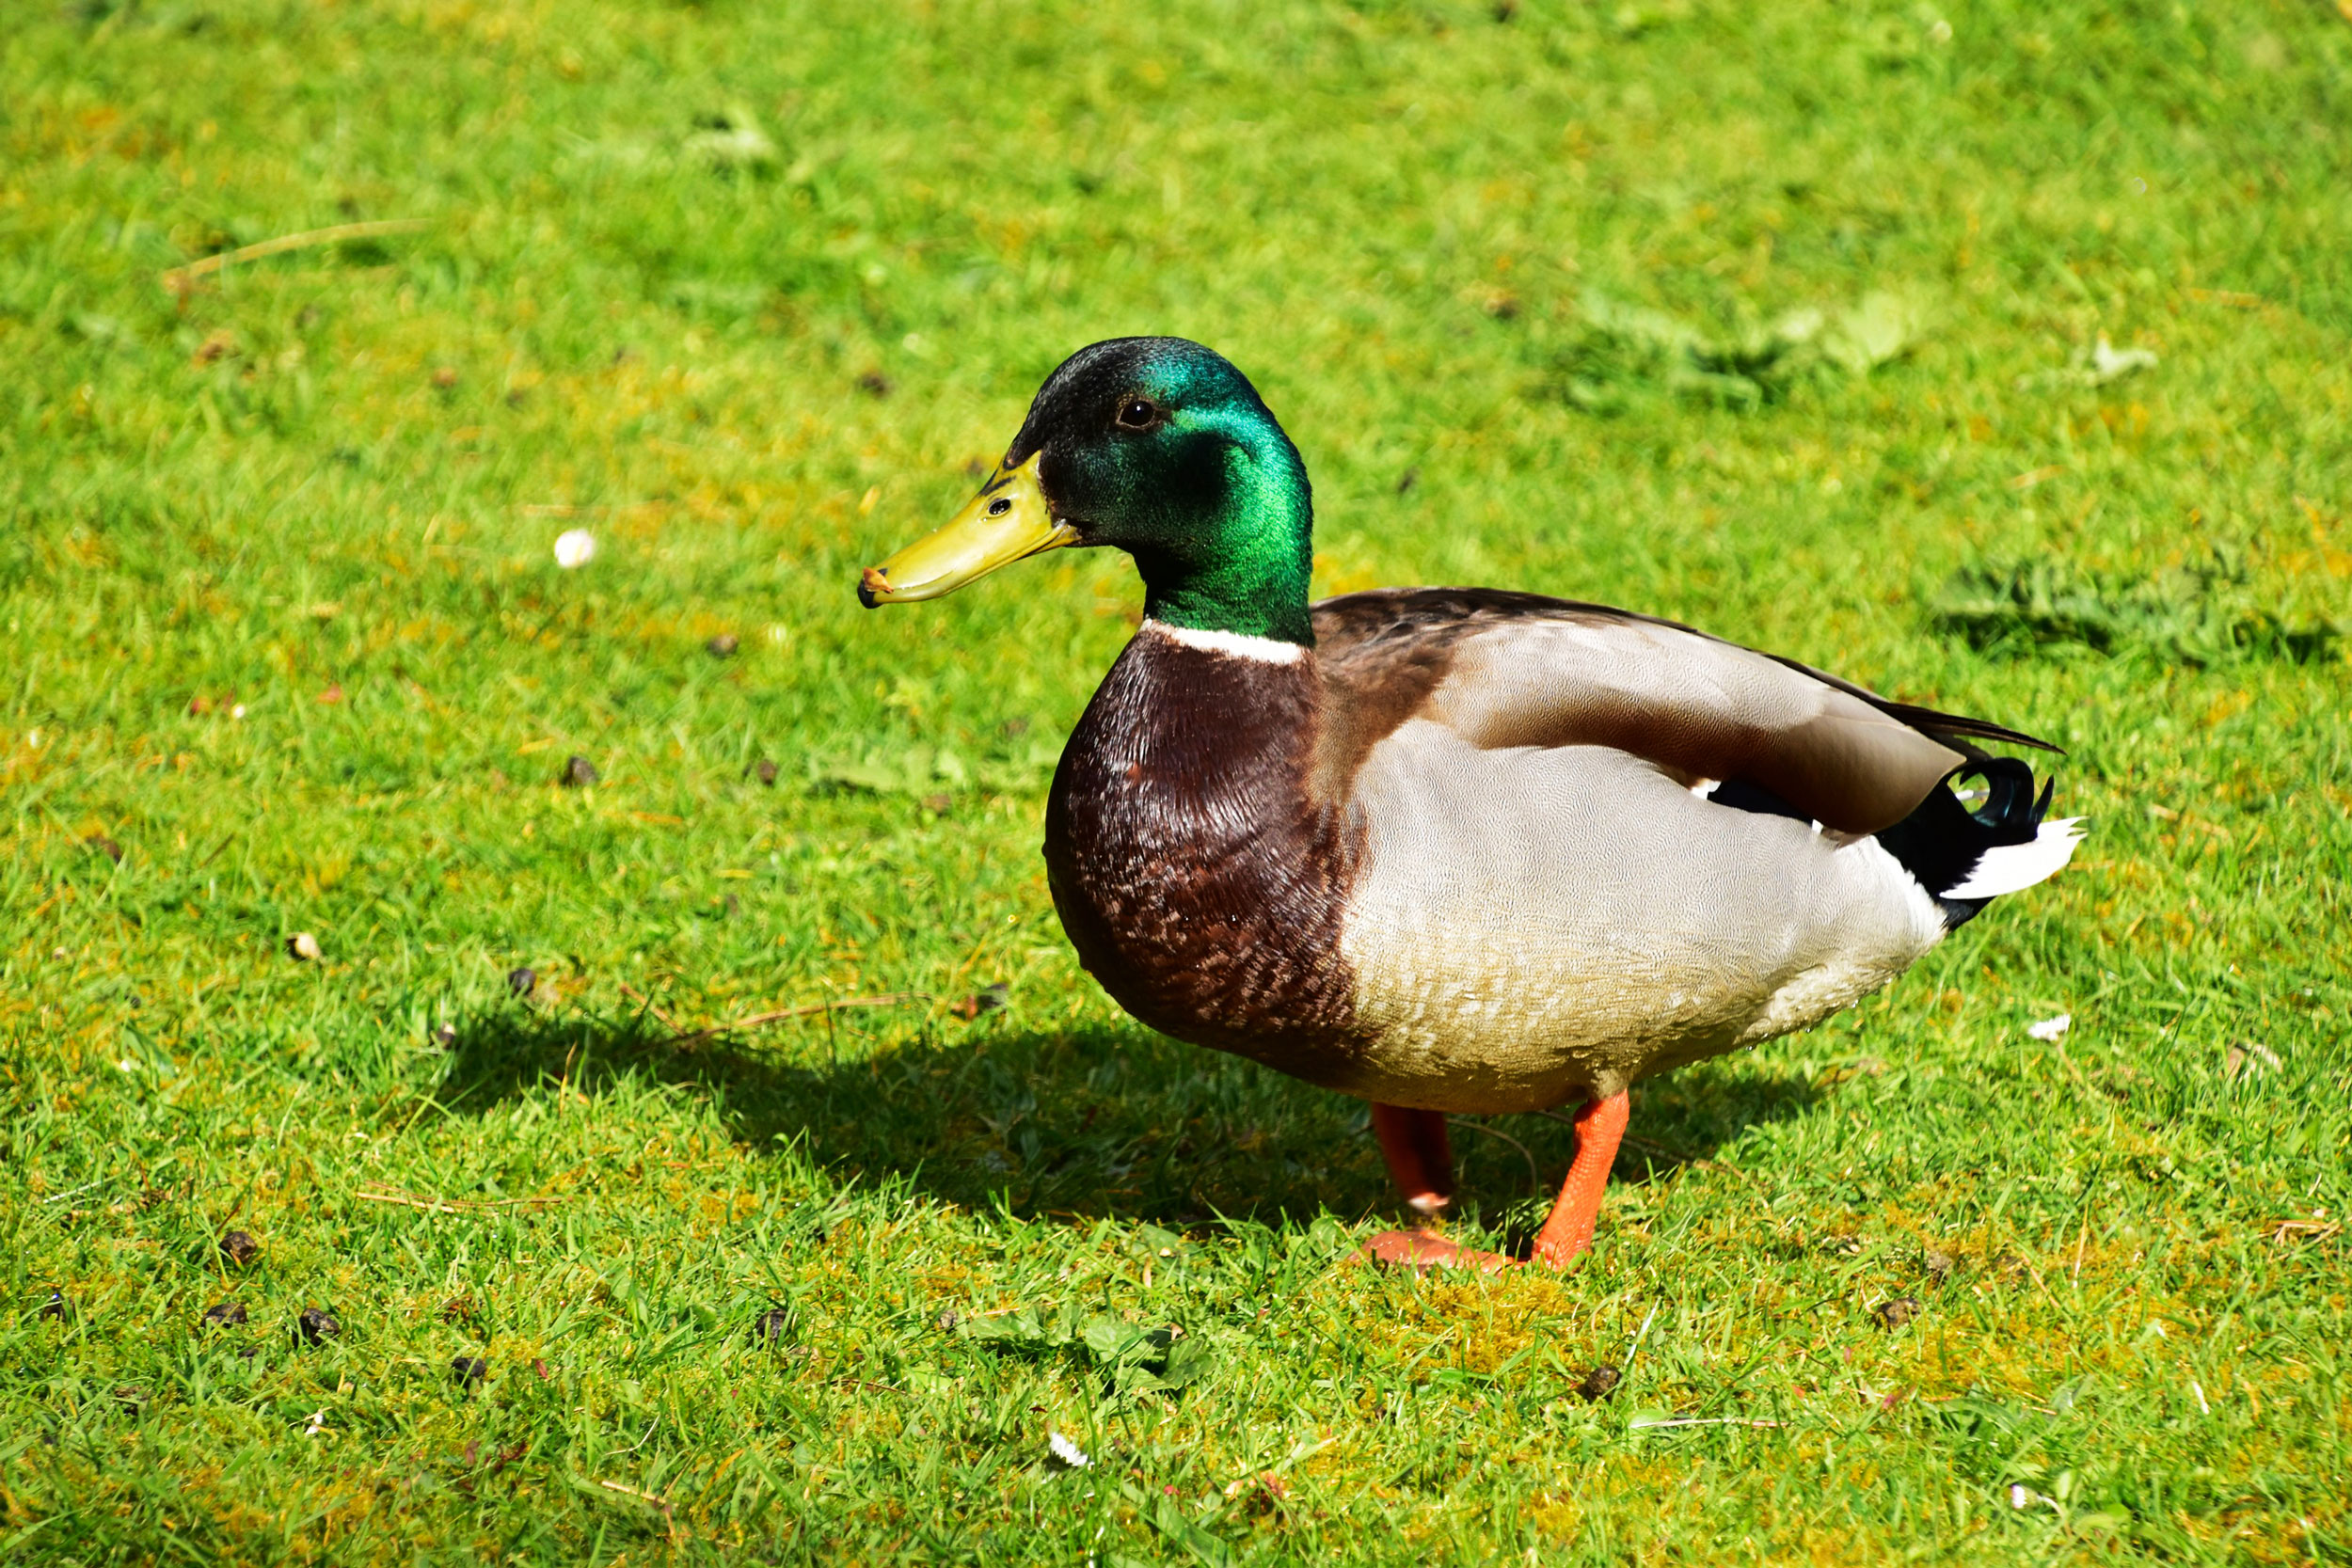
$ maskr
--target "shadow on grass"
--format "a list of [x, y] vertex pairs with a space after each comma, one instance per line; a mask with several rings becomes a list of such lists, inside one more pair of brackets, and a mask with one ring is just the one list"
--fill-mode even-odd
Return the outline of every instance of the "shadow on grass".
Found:
[[[514, 1008], [464, 1022], [438, 1097], [455, 1115], [474, 1115], [564, 1081], [592, 1097], [633, 1085], [672, 1086], [707, 1097], [735, 1137], [750, 1147], [797, 1142], [822, 1166], [869, 1180], [902, 1178], [926, 1196], [969, 1209], [1087, 1218], [1111, 1216], [1187, 1227], [1220, 1214], [1269, 1219], [1387, 1212], [1395, 1202], [1360, 1101], [1308, 1085], [1254, 1064], [1134, 1029], [1035, 1030], [1002, 1017], [969, 1025], [949, 1022], [915, 1040], [830, 1060], [821, 1023], [769, 1050], [745, 1037], [681, 1046], [649, 1020], [552, 1017]], [[1750, 1126], [1798, 1115], [1819, 1096], [1809, 1080], [1744, 1056], [1694, 1068], [1635, 1090], [1635, 1133], [1616, 1164], [1617, 1180], [1639, 1182], [1706, 1158]], [[1466, 1219], [1549, 1197], [1575, 1148], [1571, 1128], [1545, 1117], [1476, 1118], [1517, 1143], [1457, 1127], [1454, 1136]]]

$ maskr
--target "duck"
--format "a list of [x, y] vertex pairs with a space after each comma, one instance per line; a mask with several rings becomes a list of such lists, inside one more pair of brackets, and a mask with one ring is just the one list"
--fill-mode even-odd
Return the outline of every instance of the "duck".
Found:
[[[2048, 819], [2052, 784], [1990, 744], [2057, 753], [2052, 743], [2001, 725], [1892, 700], [1825, 672], [1629, 610], [1503, 589], [1400, 586], [1311, 601], [1313, 506], [1305, 461], [1248, 378], [1215, 350], [1180, 338], [1133, 336], [1080, 348], [1046, 378], [1001, 461], [947, 524], [861, 573], [866, 608], [935, 600], [1012, 563], [1065, 546], [1124, 550], [1143, 583], [1142, 619], [1072, 731], [1049, 788], [1042, 851], [1053, 903], [1080, 963], [1126, 1012], [1152, 1028], [1370, 1102], [1370, 1125], [1409, 1217], [1360, 1255], [1406, 1268], [1563, 1266], [1589, 1251], [1637, 1082], [1812, 1025], [1882, 989], [1994, 901], [2059, 872], [2084, 834], [2081, 818]], [[1573, 1109], [1577, 1150], [1527, 1258], [1481, 1251], [1444, 1233], [1454, 1187], [1447, 1118]]]

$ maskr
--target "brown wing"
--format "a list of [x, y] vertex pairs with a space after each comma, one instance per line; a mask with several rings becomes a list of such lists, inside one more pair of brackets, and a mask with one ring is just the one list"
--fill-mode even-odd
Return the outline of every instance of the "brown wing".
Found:
[[1367, 750], [1409, 717], [1439, 721], [1483, 747], [1607, 745], [1657, 762], [1686, 781], [1740, 779], [1768, 789], [1833, 829], [1872, 833], [1907, 816], [1952, 769], [1978, 753], [1972, 737], [2056, 748], [2001, 726], [1896, 703], [1820, 672], [1710, 637], [1679, 624], [1604, 607], [1511, 592], [1407, 588], [1348, 595], [1313, 606], [1318, 658], [1327, 689], [1321, 779], [1327, 790], [1342, 791]]

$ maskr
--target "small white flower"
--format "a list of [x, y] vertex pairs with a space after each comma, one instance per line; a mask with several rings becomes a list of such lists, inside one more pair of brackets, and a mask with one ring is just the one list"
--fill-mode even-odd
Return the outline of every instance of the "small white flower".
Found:
[[554, 556], [559, 566], [566, 570], [575, 569], [584, 564], [595, 556], [596, 546], [595, 536], [585, 529], [574, 529], [562, 533], [554, 543]]
[[116, 1065], [118, 1071], [127, 1074], [135, 1072], [138, 1069], [140, 1064], [135, 1059], [127, 1057], [118, 1061]]
[[2021, 1510], [2026, 1507], [2032, 1496], [2028, 1489], [2022, 1484], [2012, 1482], [2009, 1490], [2010, 1503], [2013, 1510]]
[[243, 721], [246, 716], [247, 711], [246, 705], [240, 704], [232, 706], [230, 715], [232, 721]]
[[317, 1436], [326, 1430], [324, 1410], [323, 1407], [310, 1414], [308, 1418], [310, 1423], [305, 1433], [305, 1436]]
[[2071, 1013], [2062, 1013], [2052, 1018], [2033, 1022], [2027, 1026], [2026, 1032], [2031, 1038], [2043, 1041], [2056, 1041], [2065, 1035], [2071, 1026]]
[[1089, 1467], [1090, 1459], [1074, 1442], [1057, 1432], [1049, 1433], [1049, 1449], [1053, 1459], [1071, 1468], [1081, 1469]]

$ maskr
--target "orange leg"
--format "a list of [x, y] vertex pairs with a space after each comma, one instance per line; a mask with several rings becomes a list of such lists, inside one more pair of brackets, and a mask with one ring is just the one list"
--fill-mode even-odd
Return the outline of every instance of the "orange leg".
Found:
[[[1557, 1269], [1590, 1248], [1599, 1208], [1629, 1112], [1629, 1097], [1622, 1093], [1590, 1101], [1575, 1119], [1579, 1146], [1563, 1188], [1534, 1245], [1532, 1261]], [[1408, 1206], [1428, 1220], [1438, 1218], [1452, 1196], [1451, 1157], [1443, 1114], [1376, 1104], [1372, 1107], [1374, 1127], [1391, 1172]], [[1453, 1243], [1426, 1227], [1383, 1233], [1369, 1242], [1360, 1256], [1378, 1262], [1416, 1267], [1460, 1266], [1493, 1273], [1515, 1265], [1511, 1259]]]
[[1407, 1206], [1424, 1218], [1437, 1219], [1450, 1203], [1453, 1191], [1452, 1157], [1444, 1113], [1374, 1103], [1371, 1107], [1372, 1124], [1391, 1172]]
[[1578, 1148], [1560, 1196], [1534, 1244], [1534, 1260], [1557, 1269], [1590, 1248], [1602, 1196], [1629, 1113], [1629, 1098], [1622, 1092], [1589, 1102], [1577, 1117]]
[[[1452, 1160], [1444, 1114], [1376, 1103], [1371, 1105], [1373, 1125], [1389, 1168], [1407, 1206], [1426, 1224], [1439, 1218], [1453, 1196]], [[1422, 1268], [1447, 1266], [1473, 1267], [1491, 1274], [1511, 1266], [1509, 1259], [1455, 1243], [1427, 1227], [1389, 1231], [1374, 1238], [1359, 1255], [1376, 1262]]]

